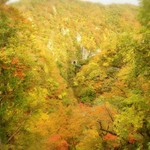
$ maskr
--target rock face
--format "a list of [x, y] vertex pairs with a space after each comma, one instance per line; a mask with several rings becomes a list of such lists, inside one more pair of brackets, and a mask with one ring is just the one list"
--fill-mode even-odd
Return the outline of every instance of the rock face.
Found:
[[6, 3], [8, 4], [15, 3], [13, 2], [18, 2], [20, 0], [10, 0]]
[[80, 43], [82, 39], [81, 35], [78, 33], [77, 34], [76, 39], [78, 43]]
[[82, 47], [81, 51], [82, 55], [82, 60], [85, 60], [90, 57], [90, 53], [92, 53], [90, 51], [83, 47]]
[[68, 35], [69, 35], [70, 30], [67, 28], [63, 28], [62, 27], [61, 32], [63, 36]]
[[101, 52], [101, 51], [102, 50], [98, 49], [94, 52], [90, 52], [92, 51], [88, 50], [84, 47], [82, 47], [81, 52], [82, 56], [82, 60], [85, 60], [96, 55], [97, 54]]

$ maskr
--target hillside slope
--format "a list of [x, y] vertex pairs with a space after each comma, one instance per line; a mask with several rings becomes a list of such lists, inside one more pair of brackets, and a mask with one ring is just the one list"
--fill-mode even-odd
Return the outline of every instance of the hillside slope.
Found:
[[38, 31], [39, 37], [48, 48], [52, 54], [56, 61], [61, 72], [61, 74], [66, 80], [70, 80], [74, 75], [76, 71], [73, 66], [72, 68], [70, 63], [76, 62], [79, 67], [86, 62], [87, 59], [102, 50], [107, 50], [112, 43], [110, 42], [116, 42], [118, 35], [122, 34], [127, 31], [133, 33], [137, 32], [139, 25], [138, 21], [136, 19], [137, 7], [130, 5], [114, 5], [106, 6], [82, 2], [74, 0], [70, 1], [65, 0], [65, 1], [54, 0], [48, 1], [26, 1], [19, 2], [19, 8], [30, 21], [34, 24]]
[[149, 115], [150, 111], [149, 107], [150, 101], [150, 64], [149, 9], [150, 3], [146, 0], [142, 0], [140, 7], [129, 5], [106, 5], [88, 3], [75, 0], [23, 0], [11, 6], [5, 5], [3, 0], [0, 3], [0, 38], [0, 69], [0, 139], [0, 149], [28, 150], [65, 150], [74, 149], [79, 150], [140, 149], [149, 149], [150, 128]]

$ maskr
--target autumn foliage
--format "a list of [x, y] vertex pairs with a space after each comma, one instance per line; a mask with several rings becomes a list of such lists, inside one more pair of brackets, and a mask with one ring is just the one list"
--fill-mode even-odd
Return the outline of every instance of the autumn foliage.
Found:
[[150, 2], [147, 0], [141, 0], [139, 6], [127, 4], [121, 5], [117, 4], [107, 5], [98, 4], [74, 0], [24, 0], [11, 5], [6, 5], [4, 0], [0, 1], [0, 149], [5, 150], [114, 150], [120, 150], [124, 149], [135, 150], [146, 150], [150, 149], [150, 145], [149, 141], [150, 137], [150, 78], [150, 52], [149, 48], [150, 42], [149, 18]]

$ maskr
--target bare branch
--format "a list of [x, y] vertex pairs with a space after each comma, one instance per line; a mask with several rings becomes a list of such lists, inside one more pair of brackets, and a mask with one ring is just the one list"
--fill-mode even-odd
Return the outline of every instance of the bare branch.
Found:
[[108, 114], [112, 121], [113, 122], [114, 122], [113, 115], [112, 117], [111, 113], [107, 107], [105, 103], [104, 105], [106, 110]]
[[13, 137], [17, 135], [21, 129], [25, 122], [24, 120], [22, 123], [17, 129], [9, 138], [7, 142], [7, 145], [13, 138]]

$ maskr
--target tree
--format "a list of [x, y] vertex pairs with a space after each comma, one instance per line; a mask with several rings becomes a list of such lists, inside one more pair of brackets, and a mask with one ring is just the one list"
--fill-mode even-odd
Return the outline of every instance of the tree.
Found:
[[140, 3], [140, 20], [143, 25], [149, 28], [150, 26], [150, 10], [149, 12], [150, 8], [150, 1], [148, 0], [141, 0]]
[[0, 5], [4, 4], [9, 0], [0, 0]]

